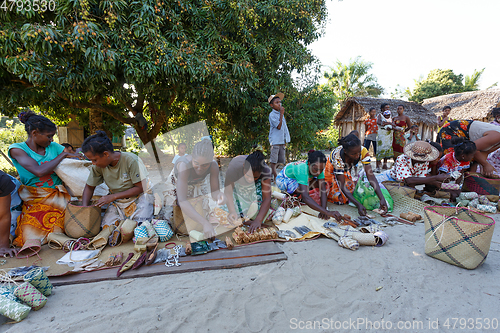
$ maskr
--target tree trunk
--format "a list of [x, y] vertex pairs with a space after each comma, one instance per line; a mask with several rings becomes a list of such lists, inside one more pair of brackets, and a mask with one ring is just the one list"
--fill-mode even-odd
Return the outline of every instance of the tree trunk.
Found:
[[101, 111], [90, 109], [89, 112], [89, 123], [90, 131], [91, 135], [95, 134], [98, 130], [102, 130], [104, 129], [102, 115]]

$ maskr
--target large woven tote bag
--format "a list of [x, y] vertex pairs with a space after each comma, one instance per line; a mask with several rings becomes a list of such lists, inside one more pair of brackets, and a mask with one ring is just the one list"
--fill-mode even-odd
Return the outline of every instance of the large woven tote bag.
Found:
[[73, 203], [69, 202], [65, 211], [64, 224], [65, 234], [73, 238], [85, 237], [88, 238], [96, 236], [99, 233], [101, 225], [101, 208], [96, 206], [81, 206], [81, 202]]
[[491, 218], [480, 213], [464, 208], [433, 206], [429, 206], [424, 208], [425, 240], [425, 253], [432, 257], [463, 268], [470, 269], [475, 269], [484, 262], [488, 254], [495, 225], [495, 221]]

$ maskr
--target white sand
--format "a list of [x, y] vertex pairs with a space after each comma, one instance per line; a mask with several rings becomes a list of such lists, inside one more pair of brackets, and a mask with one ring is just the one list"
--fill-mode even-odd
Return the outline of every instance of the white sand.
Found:
[[[307, 321], [317, 321], [315, 331], [327, 331], [332, 327], [324, 325], [320, 328], [317, 324], [344, 325], [339, 331], [367, 331], [366, 324], [348, 326], [368, 319], [374, 326], [372, 331], [383, 332], [380, 325], [392, 325], [393, 331], [397, 331], [398, 320], [410, 332], [447, 331], [445, 325], [447, 320], [451, 331], [459, 331], [460, 323], [451, 318], [465, 318], [466, 324], [475, 323], [471, 332], [480, 332], [479, 323], [494, 319], [493, 324], [500, 325], [500, 242], [499, 229], [495, 232], [489, 255], [484, 264], [475, 270], [465, 270], [424, 255], [424, 224], [415, 226], [401, 225], [385, 229], [390, 237], [388, 243], [380, 248], [362, 247], [357, 252], [341, 248], [332, 240], [325, 238], [299, 243], [285, 243], [280, 245], [288, 257], [288, 261], [236, 269], [165, 275], [155, 277], [56, 287], [46, 306], [39, 311], [33, 311], [22, 323], [0, 326], [2, 331], [17, 332], [124, 332], [287, 332], [309, 327]], [[439, 321], [438, 330], [429, 329], [429, 323]], [[500, 222], [500, 215], [496, 215], [496, 220]]]

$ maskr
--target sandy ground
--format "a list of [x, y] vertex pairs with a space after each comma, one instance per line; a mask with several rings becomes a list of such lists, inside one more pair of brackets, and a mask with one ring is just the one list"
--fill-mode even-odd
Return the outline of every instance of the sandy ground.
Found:
[[357, 252], [341, 248], [332, 240], [325, 238], [299, 243], [285, 243], [279, 245], [288, 256], [288, 261], [236, 269], [176, 274], [145, 278], [56, 287], [46, 306], [41, 311], [33, 312], [21, 323], [0, 326], [0, 330], [10, 332], [95, 332], [104, 328], [109, 332], [283, 332], [306, 330], [322, 332], [337, 327], [336, 331], [391, 331], [428, 332], [461, 331], [461, 327], [471, 327], [473, 332], [483, 331], [485, 326], [498, 327], [500, 318], [500, 238], [498, 230], [494, 234], [489, 256], [483, 265], [472, 271], [459, 268], [424, 255], [424, 224], [414, 226], [402, 225], [386, 228], [390, 237], [387, 244], [380, 248], [362, 247]]

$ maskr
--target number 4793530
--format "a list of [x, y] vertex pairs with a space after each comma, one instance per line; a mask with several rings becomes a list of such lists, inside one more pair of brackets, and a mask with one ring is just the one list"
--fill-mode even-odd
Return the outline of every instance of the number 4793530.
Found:
[[1, 0], [0, 10], [7, 11], [14, 11], [18, 12], [23, 11], [34, 11], [36, 12], [55, 11], [56, 7], [56, 3], [55, 0]]

